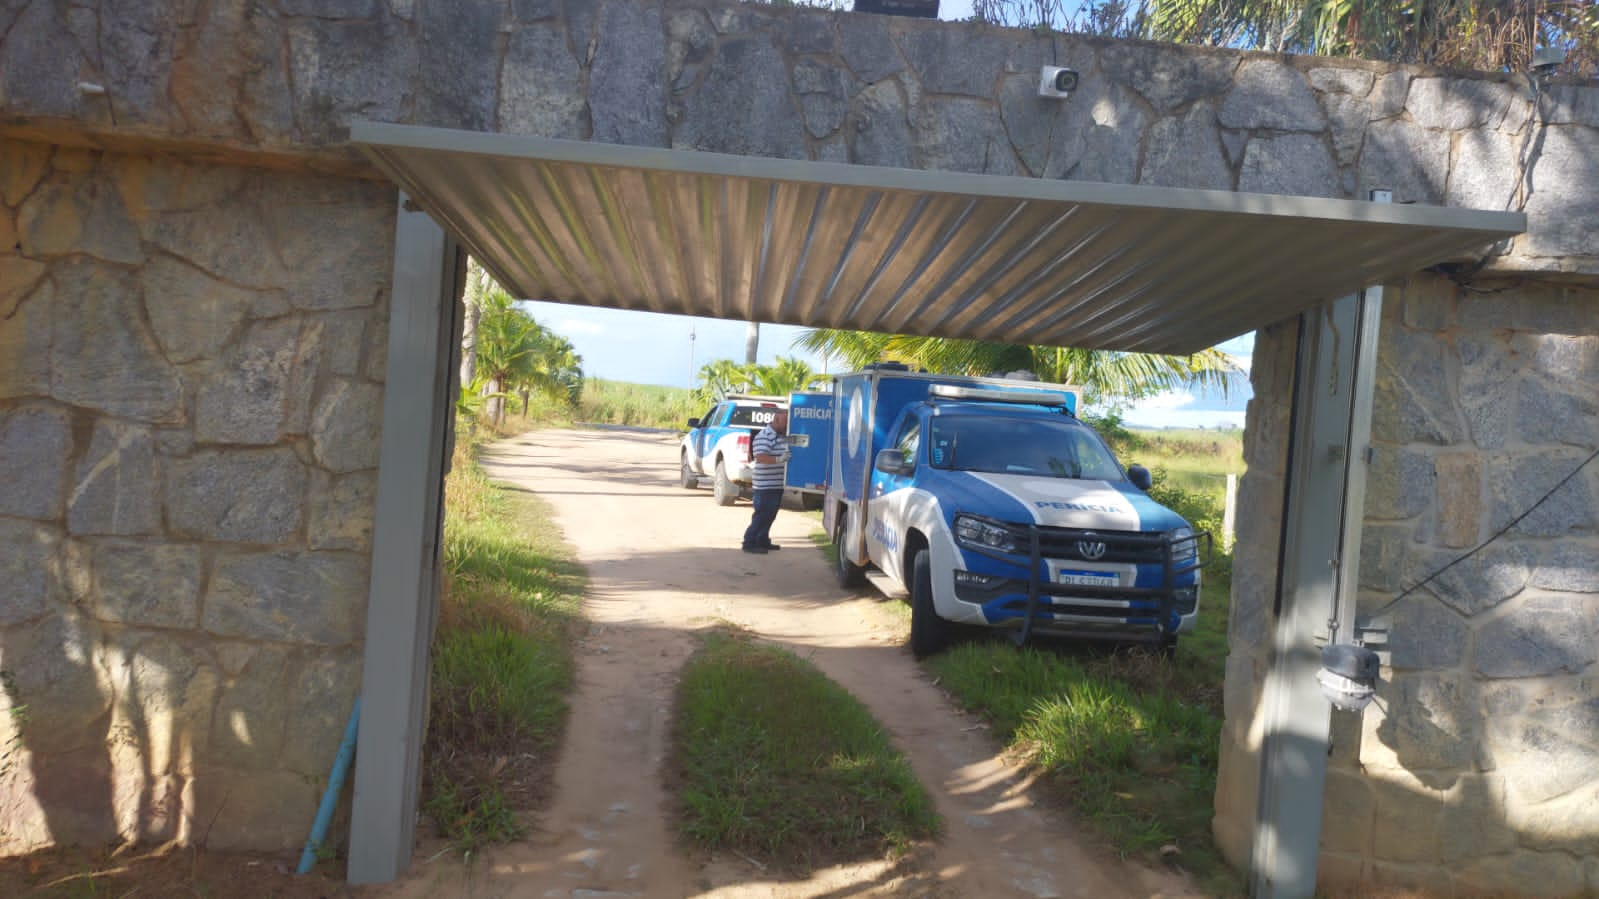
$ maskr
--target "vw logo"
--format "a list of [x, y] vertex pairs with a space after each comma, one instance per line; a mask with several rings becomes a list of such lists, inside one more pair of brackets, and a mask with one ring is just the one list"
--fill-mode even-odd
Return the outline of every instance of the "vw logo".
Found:
[[1107, 546], [1104, 542], [1081, 540], [1076, 542], [1076, 548], [1081, 557], [1088, 560], [1096, 560], [1101, 558], [1107, 553]]

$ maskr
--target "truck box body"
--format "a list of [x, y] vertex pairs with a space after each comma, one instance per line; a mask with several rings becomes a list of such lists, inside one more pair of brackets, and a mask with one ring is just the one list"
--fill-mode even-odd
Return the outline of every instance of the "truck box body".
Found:
[[1175, 513], [1146, 496], [1094, 431], [1076, 420], [1076, 388], [1004, 379], [940, 376], [878, 369], [835, 378], [833, 429], [823, 520], [838, 549], [841, 583], [875, 567], [879, 586], [912, 596], [912, 645], [920, 654], [940, 641], [918, 641], [918, 621], [937, 632], [947, 621], [1016, 629], [1021, 640], [1034, 631], [1176, 644], [1176, 635], [1192, 628], [1197, 611], [1200, 537]]
[[790, 395], [789, 406], [788, 441], [792, 454], [785, 472], [785, 485], [788, 489], [817, 495], [825, 492], [830, 448], [833, 436], [832, 427], [833, 397], [831, 393], [813, 392], [797, 392]]

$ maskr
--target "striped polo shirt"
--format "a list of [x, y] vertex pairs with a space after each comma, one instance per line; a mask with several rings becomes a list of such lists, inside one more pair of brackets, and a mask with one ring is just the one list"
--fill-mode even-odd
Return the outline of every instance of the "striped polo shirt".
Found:
[[[785, 481], [785, 463], [762, 463], [758, 461], [751, 461], [753, 490], [783, 489]], [[788, 449], [786, 438], [776, 432], [770, 425], [760, 431], [754, 439], [752, 447], [752, 460], [760, 454], [780, 456]]]

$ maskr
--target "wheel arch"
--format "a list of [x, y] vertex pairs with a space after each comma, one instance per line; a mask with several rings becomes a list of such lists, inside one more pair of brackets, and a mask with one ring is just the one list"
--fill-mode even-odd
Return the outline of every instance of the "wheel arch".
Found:
[[930, 543], [926, 535], [920, 529], [909, 529], [905, 535], [904, 540], [904, 550], [901, 560], [902, 583], [909, 589], [913, 583], [914, 560], [919, 550], [930, 549]]

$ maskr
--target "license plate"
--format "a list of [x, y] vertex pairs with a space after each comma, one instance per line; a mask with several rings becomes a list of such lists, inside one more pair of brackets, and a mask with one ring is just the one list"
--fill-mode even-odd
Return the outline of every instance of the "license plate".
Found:
[[1112, 573], [1084, 571], [1061, 571], [1058, 576], [1059, 582], [1063, 584], [1079, 586], [1100, 587], [1119, 587], [1119, 575]]

